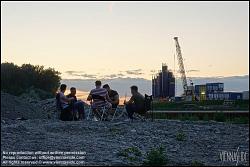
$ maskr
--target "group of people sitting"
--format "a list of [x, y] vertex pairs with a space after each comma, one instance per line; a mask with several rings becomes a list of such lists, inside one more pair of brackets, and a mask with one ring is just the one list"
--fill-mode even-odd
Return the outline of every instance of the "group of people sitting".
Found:
[[[103, 85], [99, 80], [95, 82], [95, 88], [91, 90], [87, 98], [88, 101], [90, 101], [91, 108], [93, 112], [95, 121], [96, 120], [100, 119], [102, 112], [101, 114], [100, 108], [105, 108], [105, 115], [113, 114], [119, 104], [119, 95], [117, 91], [111, 89], [108, 84]], [[86, 103], [80, 100], [77, 100], [76, 95], [76, 88], [72, 87], [70, 89], [70, 93], [66, 96], [65, 93], [67, 86], [63, 83], [60, 87], [60, 91], [58, 92], [56, 97], [57, 101], [57, 107], [61, 109], [60, 119], [65, 121], [78, 120], [82, 120], [86, 118], [86, 115], [84, 107]], [[145, 99], [143, 95], [138, 92], [138, 86], [130, 86], [132, 95], [129, 101], [124, 100], [124, 104], [128, 115], [128, 120], [133, 120], [133, 115], [136, 111], [139, 115], [145, 113]], [[104, 117], [104, 120], [108, 120], [108, 117]]]

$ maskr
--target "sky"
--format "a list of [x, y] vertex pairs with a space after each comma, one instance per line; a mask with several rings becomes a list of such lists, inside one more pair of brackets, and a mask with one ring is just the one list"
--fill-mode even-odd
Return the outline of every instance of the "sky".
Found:
[[118, 77], [129, 77], [151, 79], [152, 74], [161, 69], [161, 64], [165, 63], [174, 71], [178, 71], [178, 65], [175, 56], [175, 45], [173, 37], [178, 36], [183, 55], [186, 72], [188, 77], [198, 77], [239, 76], [248, 75], [249, 63], [249, 2], [118, 2], [49, 2], [1, 2], [1, 62], [13, 62], [19, 65], [26, 63], [48, 67], [52, 67], [61, 72], [63, 79], [77, 78], [82, 79], [88, 79], [103, 78], [110, 79]]

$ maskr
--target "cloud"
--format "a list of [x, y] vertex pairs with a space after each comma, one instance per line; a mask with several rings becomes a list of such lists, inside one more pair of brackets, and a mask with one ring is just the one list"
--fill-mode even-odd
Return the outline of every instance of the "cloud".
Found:
[[122, 77], [126, 76], [125, 75], [120, 73], [119, 74], [115, 74], [105, 75], [101, 77], [104, 79], [114, 79]]
[[87, 79], [96, 79], [97, 77], [97, 75], [93, 74], [81, 74], [77, 76], [80, 76]]
[[225, 76], [215, 76], [217, 77], [213, 77], [216, 78], [225, 78]]
[[124, 71], [128, 74], [133, 75], [140, 75], [144, 74], [142, 71], [142, 69], [137, 69], [135, 70], [130, 70]]
[[92, 74], [88, 74], [83, 71], [65, 71], [64, 73], [69, 75], [73, 77], [76, 77], [80, 79], [112, 79], [125, 77], [125, 75], [120, 72], [116, 74], [112, 74], [102, 75], [99, 73]]
[[120, 73], [116, 75], [120, 76], [118, 77], [122, 77], [126, 75]]
[[65, 71], [66, 74], [71, 75], [82, 73], [84, 73], [84, 71], [72, 71], [68, 70], [70, 71]]
[[190, 73], [191, 72], [200, 72], [200, 70], [191, 69], [193, 70], [189, 70], [185, 71]]
[[71, 76], [80, 77], [82, 77], [84, 79], [93, 79], [97, 78], [97, 75], [95, 74], [87, 74], [83, 72], [85, 71], [65, 71], [65, 73]]

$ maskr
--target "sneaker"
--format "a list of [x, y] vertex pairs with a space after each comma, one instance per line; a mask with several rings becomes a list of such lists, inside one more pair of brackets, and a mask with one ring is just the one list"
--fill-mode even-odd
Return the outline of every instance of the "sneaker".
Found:
[[95, 116], [93, 119], [96, 123], [98, 120]]

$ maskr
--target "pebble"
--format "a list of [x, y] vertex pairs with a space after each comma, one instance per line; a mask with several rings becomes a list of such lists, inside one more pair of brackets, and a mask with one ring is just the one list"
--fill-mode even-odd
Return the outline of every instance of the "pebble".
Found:
[[131, 132], [135, 133], [137, 131], [134, 129], [132, 129]]

